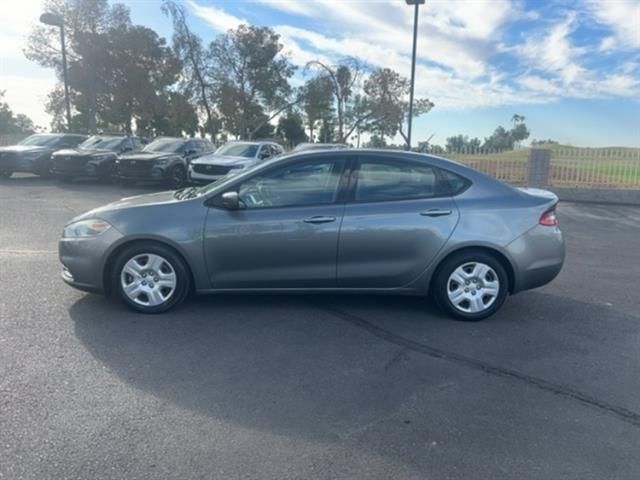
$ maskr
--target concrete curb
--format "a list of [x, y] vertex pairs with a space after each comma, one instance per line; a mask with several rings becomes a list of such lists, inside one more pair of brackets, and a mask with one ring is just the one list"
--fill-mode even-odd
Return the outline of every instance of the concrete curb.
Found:
[[627, 205], [640, 206], [640, 189], [629, 190], [617, 189], [597, 189], [573, 188], [543, 187], [555, 193], [561, 201], [577, 202], [582, 203], [591, 203], [619, 205]]

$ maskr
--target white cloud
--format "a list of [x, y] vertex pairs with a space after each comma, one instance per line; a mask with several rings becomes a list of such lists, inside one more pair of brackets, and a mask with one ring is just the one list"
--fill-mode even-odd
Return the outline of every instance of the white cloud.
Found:
[[612, 48], [614, 44], [620, 48], [631, 49], [640, 48], [640, 3], [636, 0], [583, 0], [587, 10], [596, 21], [607, 26], [612, 29], [614, 36], [610, 40], [604, 39]]
[[[564, 13], [560, 19], [529, 35], [524, 43], [513, 46], [501, 44], [502, 31], [510, 21], [518, 19], [536, 19], [539, 14], [534, 11], [523, 11], [519, 3], [506, 0], [477, 0], [462, 2], [431, 0], [421, 9], [416, 72], [416, 94], [434, 99], [437, 109], [452, 109], [513, 104], [548, 102], [566, 96], [585, 98], [606, 95], [631, 95], [639, 88], [628, 71], [617, 71], [607, 76], [588, 70], [581, 61], [587, 49], [573, 45], [571, 37], [578, 24], [577, 13]], [[301, 4], [278, 0], [256, 0], [272, 8], [294, 15], [314, 18], [314, 30], [284, 24], [272, 27], [279, 33], [292, 61], [302, 66], [314, 58], [333, 63], [342, 56], [354, 56], [373, 66], [388, 67], [408, 76], [410, 70], [411, 32], [413, 9], [397, 1], [358, 1], [310, 0]], [[224, 13], [219, 8], [197, 5], [194, 0], [187, 0], [195, 7], [194, 12], [219, 31], [220, 18], [227, 18], [227, 27], [241, 21]], [[502, 71], [491, 65], [489, 59], [495, 52], [514, 54], [518, 60], [516, 68], [526, 72]], [[608, 40], [603, 47], [613, 47]]]
[[236, 17], [225, 12], [222, 8], [218, 8], [213, 6], [203, 6], [192, 0], [186, 0], [187, 5], [192, 9], [195, 14], [204, 20], [218, 32], [224, 32], [230, 29], [236, 28], [239, 25], [248, 23], [247, 20]]
[[315, 11], [313, 2], [309, 1], [305, 2], [298, 0], [255, 0], [256, 3], [262, 4], [274, 9], [293, 14], [307, 16], [313, 16]]
[[38, 67], [24, 57], [23, 51], [27, 38], [28, 33], [33, 25], [38, 23], [40, 14], [44, 11], [44, 2], [40, 0], [21, 0], [19, 4], [7, 1], [0, 1], [0, 17], [2, 24], [0, 31], [0, 90], [5, 90], [5, 99], [14, 113], [22, 113], [28, 115], [37, 125], [48, 127], [51, 118], [44, 110], [47, 94], [54, 86], [56, 81], [53, 70]]

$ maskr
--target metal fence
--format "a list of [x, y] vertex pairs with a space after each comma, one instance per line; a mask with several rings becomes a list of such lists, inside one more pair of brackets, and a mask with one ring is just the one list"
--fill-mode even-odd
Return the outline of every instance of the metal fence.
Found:
[[0, 134], [0, 146], [14, 145], [23, 139], [30, 135], [29, 134], [19, 133], [17, 134]]
[[[609, 149], [563, 147], [544, 147], [536, 151], [547, 150], [547, 155], [534, 155], [532, 149], [526, 148], [506, 151], [484, 150], [480, 149], [443, 152], [438, 152], [439, 155], [452, 159], [507, 182], [516, 185], [532, 185], [531, 172], [535, 171], [538, 177], [534, 183], [554, 187], [620, 189], [640, 189], [640, 149], [625, 148]], [[546, 162], [542, 165], [537, 165], [532, 170], [530, 162]]]
[[633, 189], [640, 188], [640, 150], [632, 149], [616, 149], [560, 148], [551, 150], [551, 159], [548, 180], [549, 185], [560, 187], [607, 188]]

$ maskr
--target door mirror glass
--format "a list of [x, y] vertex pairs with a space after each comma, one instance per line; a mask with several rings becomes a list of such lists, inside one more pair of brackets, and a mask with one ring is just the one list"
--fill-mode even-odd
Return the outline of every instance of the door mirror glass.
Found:
[[240, 203], [238, 193], [234, 191], [230, 191], [222, 194], [222, 203], [224, 208], [231, 210], [236, 210], [240, 208]]

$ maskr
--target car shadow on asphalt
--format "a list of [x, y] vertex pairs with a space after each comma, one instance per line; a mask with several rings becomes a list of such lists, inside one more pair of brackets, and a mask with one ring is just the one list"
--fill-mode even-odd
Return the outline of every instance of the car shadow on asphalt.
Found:
[[[419, 297], [353, 296], [216, 295], [196, 298], [172, 312], [161, 315], [140, 315], [98, 295], [85, 295], [69, 308], [77, 336], [88, 351], [123, 381], [154, 396], [203, 415], [253, 429], [312, 441], [353, 444], [352, 437], [384, 420], [386, 427], [401, 436], [412, 420], [403, 417], [406, 406], [420, 398], [421, 407], [434, 412], [433, 418], [426, 417], [410, 434], [421, 438], [421, 429], [430, 428], [444, 417], [467, 429], [462, 409], [486, 419], [488, 432], [498, 419], [486, 415], [486, 409], [510, 410], [506, 417], [528, 419], [528, 409], [542, 408], [559, 430], [566, 419], [565, 409], [573, 407], [574, 390], [554, 391], [555, 387], [539, 389], [544, 399], [558, 398], [558, 403], [539, 405], [534, 378], [519, 379], [507, 370], [487, 374], [486, 363], [442, 357], [439, 351], [412, 349], [384, 338], [369, 327], [356, 324], [375, 314], [372, 328], [418, 343], [424, 336], [481, 356], [483, 349], [499, 358], [500, 348], [507, 357], [514, 357], [523, 369], [540, 358], [552, 360], [551, 370], [561, 370], [565, 365], [557, 364], [558, 357], [566, 361], [567, 377], [590, 374], [602, 377], [601, 373], [585, 371], [579, 360], [607, 354], [569, 344], [573, 338], [555, 339], [563, 329], [581, 337], [579, 342], [596, 345], [601, 327], [597, 320], [587, 320], [584, 313], [591, 310], [605, 322], [630, 320], [605, 308], [533, 291], [528, 298], [516, 296], [493, 319], [478, 323], [453, 322]], [[357, 445], [382, 456], [405, 462], [376, 440], [362, 446], [360, 438]], [[503, 394], [504, 382], [523, 396], [517, 402], [507, 397], [489, 408]], [[594, 407], [605, 413], [617, 405], [591, 404], [587, 398], [580, 411], [587, 415]], [[353, 322], [339, 312], [359, 311]], [[633, 380], [627, 388], [637, 390]], [[537, 306], [527, 312], [526, 305]]]

